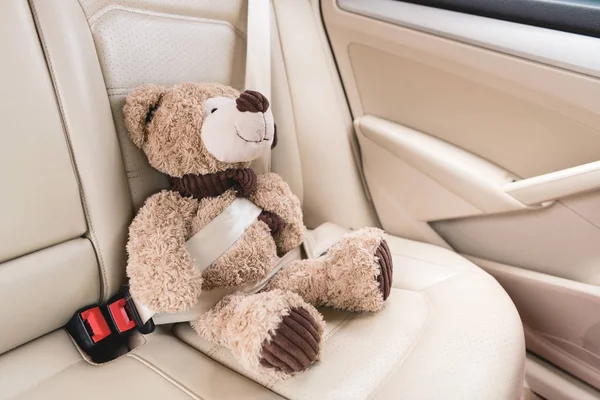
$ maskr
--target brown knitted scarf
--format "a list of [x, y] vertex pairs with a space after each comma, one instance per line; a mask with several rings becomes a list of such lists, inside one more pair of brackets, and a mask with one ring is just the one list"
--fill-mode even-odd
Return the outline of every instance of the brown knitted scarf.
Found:
[[[211, 174], [197, 175], [191, 174], [180, 177], [170, 177], [172, 185], [172, 190], [179, 192], [183, 196], [190, 196], [199, 199], [218, 196], [230, 189], [234, 189], [239, 197], [247, 197], [256, 189], [257, 179], [255, 172], [249, 168], [242, 169], [231, 169], [224, 171]], [[286, 224], [284, 220], [274, 213], [265, 210], [259, 215], [258, 219], [268, 225], [273, 236], [282, 231]]]
[[207, 197], [215, 197], [220, 195], [230, 189], [234, 189], [239, 197], [247, 197], [255, 190], [257, 183], [256, 173], [250, 168], [239, 169], [231, 169], [211, 174], [195, 175], [191, 174], [180, 177], [171, 177], [172, 190], [177, 191], [183, 196], [191, 196], [195, 198], [200, 199]]

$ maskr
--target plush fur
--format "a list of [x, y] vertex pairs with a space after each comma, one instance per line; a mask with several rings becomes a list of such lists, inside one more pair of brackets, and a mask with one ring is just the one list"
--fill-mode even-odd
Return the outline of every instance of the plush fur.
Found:
[[[192, 323], [192, 327], [205, 338], [215, 342], [230, 349], [235, 357], [245, 366], [276, 378], [285, 378], [289, 375], [284, 372], [270, 368], [266, 368], [260, 364], [263, 343], [273, 341], [273, 335], [279, 326], [284, 316], [288, 315], [291, 309], [298, 308], [303, 308], [316, 320], [319, 336], [323, 333], [325, 324], [321, 315], [315, 308], [305, 302], [299, 295], [289, 291], [274, 290], [251, 295], [235, 294], [226, 297], [200, 319]], [[321, 351], [319, 346], [317, 354]]]
[[297, 293], [308, 302], [316, 306], [328, 306], [344, 310], [358, 312], [372, 312], [379, 311], [383, 308], [384, 302], [383, 296], [375, 279], [381, 273], [377, 259], [373, 255], [383, 240], [383, 231], [373, 228], [368, 228], [347, 235], [339, 242], [334, 245], [325, 255], [314, 260], [295, 261], [280, 272], [269, 282], [268, 290], [280, 289], [289, 290]]
[[[201, 139], [200, 133], [206, 113], [203, 105], [209, 98], [222, 97], [236, 98], [239, 94], [235, 89], [222, 85], [207, 83], [183, 83], [168, 89], [154, 85], [145, 85], [136, 89], [127, 97], [123, 112], [126, 126], [134, 144], [143, 150], [152, 166], [170, 176], [180, 177], [186, 174], [204, 174], [217, 172], [232, 168], [242, 168], [250, 166], [250, 162], [228, 163], [219, 161], [209, 153]], [[153, 113], [149, 119], [148, 112]]]
[[189, 198], [183, 198], [175, 192], [163, 191], [148, 199], [130, 226], [127, 250], [129, 256], [127, 268], [132, 295], [156, 312], [176, 312], [185, 310], [194, 305], [201, 290], [202, 279], [196, 275], [193, 261], [184, 244], [191, 236], [192, 221], [198, 212], [198, 202]]
[[[263, 292], [252, 294], [237, 293], [224, 298], [212, 309], [192, 324], [200, 335], [230, 349], [239, 362], [277, 378], [285, 378], [305, 368], [318, 359], [324, 324], [322, 317], [314, 306], [329, 306], [349, 311], [370, 312], [381, 310], [385, 299], [378, 281], [382, 275], [380, 253], [385, 249], [383, 231], [373, 228], [367, 228], [350, 233], [320, 258], [294, 262], [284, 267], [271, 280]], [[305, 230], [300, 202], [280, 176], [269, 173], [258, 175], [256, 187], [247, 198], [279, 221], [277, 232], [272, 232], [266, 223], [258, 219], [247, 228], [241, 238], [201, 274], [196, 272], [194, 261], [185, 248], [186, 241], [224, 211], [241, 194], [232, 188], [215, 197], [198, 198], [186, 197], [175, 191], [163, 191], [149, 198], [132, 223], [129, 234], [127, 271], [133, 296], [156, 312], [178, 312], [192, 307], [203, 290], [234, 287], [263, 280], [275, 268], [280, 256], [301, 245]], [[269, 125], [269, 119], [259, 115], [268, 111], [268, 101], [259, 101], [261, 107], [249, 107], [234, 89], [222, 85], [184, 83], [171, 88], [147, 85], [134, 90], [128, 97], [124, 109], [125, 121], [133, 142], [145, 152], [151, 165], [163, 173], [175, 177], [192, 174], [207, 174], [249, 167], [249, 162], [223, 162], [216, 159], [204, 145], [202, 138], [202, 124], [214, 111], [210, 105], [215, 97], [237, 99], [239, 114], [235, 115], [235, 132], [243, 131], [245, 118], [251, 118], [251, 130], [258, 119], [264, 124], [264, 141], [274, 139], [266, 136], [275, 129]], [[292, 317], [302, 319], [306, 329], [319, 338], [312, 348], [307, 347], [306, 337], [290, 328]], [[272, 358], [275, 347], [280, 359]], [[267, 141], [256, 146], [271, 146]], [[253, 146], [246, 141], [239, 146]], [[391, 278], [391, 270], [386, 272], [387, 279]], [[292, 347], [283, 348], [282, 343]]]
[[302, 220], [302, 211], [300, 201], [291, 191], [289, 187], [280, 176], [274, 173], [267, 173], [258, 176], [257, 188], [255, 192], [250, 195], [249, 199], [257, 205], [265, 210], [275, 213], [285, 221], [286, 225], [281, 233], [276, 235], [275, 239], [279, 253], [284, 254], [302, 243], [305, 229]]
[[277, 256], [276, 247], [267, 224], [260, 221], [255, 221], [247, 229], [242, 239], [238, 240], [231, 248], [211, 265], [203, 274], [204, 281], [202, 287], [203, 291], [218, 288], [233, 287], [252, 282], [257, 282], [263, 278], [277, 262]]

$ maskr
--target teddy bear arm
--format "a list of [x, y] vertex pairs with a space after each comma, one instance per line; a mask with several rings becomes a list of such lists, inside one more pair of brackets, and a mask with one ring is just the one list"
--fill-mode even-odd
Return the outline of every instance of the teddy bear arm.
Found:
[[[256, 190], [248, 197], [252, 201], [267, 212], [275, 215], [283, 221], [282, 228], [277, 230], [274, 235], [279, 253], [285, 253], [298, 246], [302, 243], [305, 229], [300, 201], [292, 192], [287, 183], [278, 175], [274, 173], [258, 174]], [[272, 216], [268, 219], [273, 219]]]
[[195, 272], [195, 266], [191, 257], [185, 246], [190, 230], [191, 222], [198, 206], [196, 199], [182, 198], [178, 193], [165, 191], [154, 195], [148, 199], [130, 226], [127, 248], [129, 256], [127, 270], [132, 294], [155, 312], [178, 312], [189, 308], [194, 305], [201, 290], [202, 279]]

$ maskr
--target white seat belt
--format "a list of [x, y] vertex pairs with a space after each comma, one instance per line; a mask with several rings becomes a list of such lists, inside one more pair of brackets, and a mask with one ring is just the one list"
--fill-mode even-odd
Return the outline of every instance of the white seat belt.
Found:
[[[233, 288], [219, 289], [207, 291], [203, 291], [198, 300], [197, 304], [189, 310], [178, 313], [160, 313], [156, 314], [144, 305], [134, 299], [133, 300], [139, 315], [144, 323], [152, 317], [156, 325], [180, 322], [192, 321], [197, 319], [204, 313], [214, 306], [220, 299], [229, 294], [237, 292], [243, 292], [248, 294], [255, 293], [263, 289], [271, 278], [284, 266], [293, 261], [302, 259], [300, 247], [289, 252], [279, 260], [277, 264], [265, 278], [258, 282], [248, 284]], [[325, 223], [320, 226], [311, 232], [307, 232], [304, 239], [303, 247], [308, 258], [317, 258], [326, 252], [331, 246], [339, 241], [349, 230], [341, 227], [332, 223]], [[223, 227], [222, 223], [213, 224], [215, 220], [208, 224], [212, 224], [211, 232], [213, 228], [219, 230]], [[205, 241], [202, 246], [210, 245], [210, 241]], [[229, 219], [230, 223], [235, 223], [230, 217]], [[215, 238], [219, 241], [219, 235]], [[194, 236], [188, 242], [193, 241]], [[212, 244], [219, 247], [216, 243]], [[191, 251], [193, 255], [194, 250]]]
[[[247, 42], [245, 84], [245, 89], [258, 91], [271, 101], [271, 7], [270, 0], [248, 0], [247, 29]], [[166, 313], [156, 314], [144, 305], [134, 299], [133, 300], [144, 323], [150, 318], [154, 317], [155, 323], [159, 324], [188, 321], [196, 319], [225, 295], [240, 288], [211, 291], [211, 293], [204, 293], [196, 306], [191, 310], [181, 313]], [[271, 156], [269, 151], [252, 163], [252, 167], [256, 173], [265, 173], [270, 171]], [[191, 238], [188, 242], [188, 247], [202, 240]], [[216, 221], [222, 230], [231, 231], [228, 227]], [[222, 237], [217, 235], [218, 241]], [[198, 253], [195, 258], [201, 257]]]
[[[246, 89], [261, 92], [272, 104], [271, 91], [271, 7], [270, 0], [248, 0], [247, 33], [247, 42], [245, 84]], [[270, 171], [271, 163], [271, 158], [270, 151], [269, 151], [252, 163], [252, 168], [258, 173], [265, 173]]]

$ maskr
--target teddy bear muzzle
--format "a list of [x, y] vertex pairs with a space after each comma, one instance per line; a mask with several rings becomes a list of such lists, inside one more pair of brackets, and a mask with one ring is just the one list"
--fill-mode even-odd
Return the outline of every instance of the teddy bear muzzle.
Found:
[[203, 142], [208, 152], [221, 162], [235, 163], [240, 162], [251, 162], [270, 150], [274, 142], [275, 130], [273, 117], [268, 99], [259, 92], [247, 90], [235, 98], [218, 97], [206, 100], [205, 110], [210, 111], [205, 118], [201, 133]]

